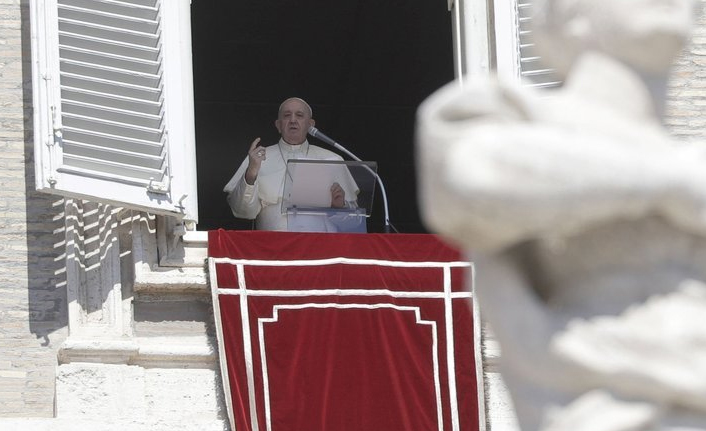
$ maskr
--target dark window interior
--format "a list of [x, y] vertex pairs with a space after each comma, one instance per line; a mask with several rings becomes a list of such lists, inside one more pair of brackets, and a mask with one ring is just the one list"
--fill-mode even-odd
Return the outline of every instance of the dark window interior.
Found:
[[[450, 17], [445, 0], [315, 0], [225, 1], [197, 0], [192, 3], [192, 26], [199, 207], [199, 230], [224, 229], [251, 229], [251, 222], [234, 219], [221, 190], [243, 159], [251, 141], [260, 135], [267, 146], [279, 139], [274, 124], [279, 103], [287, 97], [300, 96], [312, 105], [317, 127], [364, 160], [376, 161], [388, 195], [391, 221], [401, 233], [425, 232], [418, 212], [414, 159], [414, 122], [417, 106], [433, 91], [454, 78]], [[378, 193], [368, 225], [370, 232], [382, 232], [383, 206]], [[327, 147], [311, 137], [309, 142]]]

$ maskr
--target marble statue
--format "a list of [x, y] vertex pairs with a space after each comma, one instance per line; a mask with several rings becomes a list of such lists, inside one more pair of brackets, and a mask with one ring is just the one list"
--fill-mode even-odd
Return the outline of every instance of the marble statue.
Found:
[[536, 0], [536, 36], [544, 56], [563, 78], [562, 88], [542, 92], [492, 79], [463, 86], [453, 83], [437, 91], [419, 107], [417, 131], [417, 156], [422, 215], [428, 227], [468, 251], [476, 266], [476, 292], [483, 318], [488, 321], [502, 348], [501, 371], [510, 392], [522, 431], [569, 431], [706, 430], [706, 146], [677, 142], [662, 126], [666, 84], [671, 64], [686, 42], [697, 9], [693, 0]]

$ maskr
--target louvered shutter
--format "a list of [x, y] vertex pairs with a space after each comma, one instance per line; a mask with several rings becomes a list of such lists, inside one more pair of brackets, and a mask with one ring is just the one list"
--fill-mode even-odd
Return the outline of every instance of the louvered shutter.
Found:
[[541, 64], [541, 59], [536, 50], [531, 28], [531, 9], [532, 5], [531, 1], [524, 0], [517, 0], [517, 26], [518, 30], [517, 49], [517, 56], [519, 75], [524, 78], [533, 86], [546, 88], [559, 86], [561, 83], [554, 73], [552, 69], [546, 67]]
[[523, 79], [528, 85], [546, 88], [560, 86], [562, 82], [557, 78], [552, 69], [546, 67], [541, 64], [541, 59], [536, 50], [531, 28], [532, 0], [496, 0], [494, 9], [497, 65], [498, 74], [504, 78]]
[[196, 191], [189, 13], [189, 0], [33, 0], [31, 4], [35, 122], [35, 158], [38, 190], [184, 217], [196, 221]]

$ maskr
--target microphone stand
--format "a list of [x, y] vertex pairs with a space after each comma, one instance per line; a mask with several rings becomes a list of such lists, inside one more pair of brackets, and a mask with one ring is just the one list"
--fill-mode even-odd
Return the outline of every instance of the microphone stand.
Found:
[[[378, 174], [365, 164], [361, 165], [373, 175], [374, 175], [379, 185], [382, 194], [384, 209], [384, 233], [391, 233], [391, 227], [394, 229], [390, 222], [389, 217], [388, 202], [385, 188], [381, 178]], [[363, 162], [361, 159], [341, 145], [321, 132], [316, 127], [311, 126], [308, 132], [310, 135], [328, 144], [341, 151], [356, 161]]]

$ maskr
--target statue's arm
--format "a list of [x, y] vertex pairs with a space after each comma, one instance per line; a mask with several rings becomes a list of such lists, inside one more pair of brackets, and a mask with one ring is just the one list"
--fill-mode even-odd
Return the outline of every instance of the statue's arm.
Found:
[[[683, 173], [675, 165], [680, 163], [679, 153], [669, 146], [642, 146], [576, 131], [567, 127], [531, 121], [522, 100], [498, 92], [473, 90], [463, 91], [446, 88], [431, 98], [420, 108], [417, 134], [420, 193], [423, 218], [432, 229], [475, 249], [494, 251], [528, 239], [577, 232], [590, 225], [612, 219], [640, 217], [653, 211], [680, 213], [678, 202]], [[694, 215], [682, 214], [685, 221]]]

